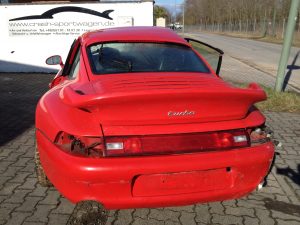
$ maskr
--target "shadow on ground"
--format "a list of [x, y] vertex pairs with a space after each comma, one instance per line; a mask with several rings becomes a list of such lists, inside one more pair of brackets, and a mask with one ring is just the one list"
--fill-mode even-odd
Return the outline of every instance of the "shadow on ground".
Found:
[[292, 64], [287, 66], [288, 71], [285, 76], [283, 85], [282, 90], [285, 91], [288, 85], [290, 79], [294, 70], [296, 70], [300, 69], [300, 66], [296, 65], [296, 63], [300, 53], [300, 51], [298, 51], [294, 58], [292, 62]]
[[18, 136], [30, 127], [34, 126], [34, 122], [35, 108], [37, 103], [41, 95], [48, 90], [48, 83], [53, 79], [53, 75], [47, 74], [21, 74], [1, 73], [0, 76], [0, 146], [1, 146]]
[[285, 214], [293, 215], [296, 216], [300, 216], [300, 205], [296, 205], [289, 203], [284, 202], [275, 200], [270, 198], [267, 198], [263, 199], [263, 200], [265, 204], [265, 207], [270, 210], [273, 210], [281, 212]]
[[[43, 66], [32, 65], [21, 63], [14, 62], [2, 60], [0, 60], [0, 65], [1, 71], [5, 71], [8, 73], [25, 73], [23, 72], [29, 73], [28, 70], [31, 73], [41, 73], [42, 70], [43, 72], [44, 73], [50, 73], [55, 74], [59, 71], [56, 69], [43, 67]], [[15, 52], [16, 51], [12, 51], [11, 54], [14, 54]], [[45, 65], [46, 67], [46, 64]]]
[[294, 182], [294, 183], [299, 185], [300, 187], [300, 164], [298, 164], [297, 169], [299, 171], [295, 171], [288, 166], [287, 168], [277, 168], [277, 174], [283, 175], [286, 176]]

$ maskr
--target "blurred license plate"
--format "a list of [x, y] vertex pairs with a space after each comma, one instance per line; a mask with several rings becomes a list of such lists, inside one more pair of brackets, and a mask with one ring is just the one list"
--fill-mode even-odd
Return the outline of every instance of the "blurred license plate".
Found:
[[132, 192], [134, 196], [156, 196], [171, 195], [192, 193], [208, 191], [225, 189], [231, 187], [232, 183], [232, 173], [225, 168], [223, 169], [218, 169], [202, 171], [195, 171], [175, 173], [156, 174], [148, 175], [141, 175], [136, 179], [134, 183]]

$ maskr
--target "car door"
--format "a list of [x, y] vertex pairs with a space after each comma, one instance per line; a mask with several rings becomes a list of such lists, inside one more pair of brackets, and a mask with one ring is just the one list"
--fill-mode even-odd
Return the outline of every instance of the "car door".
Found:
[[215, 71], [217, 75], [219, 75], [221, 67], [222, 62], [222, 58], [224, 53], [221, 49], [219, 49], [201, 41], [190, 38], [185, 38], [186, 41], [190, 43], [194, 50], [198, 52], [201, 56], [203, 56], [210, 65]]

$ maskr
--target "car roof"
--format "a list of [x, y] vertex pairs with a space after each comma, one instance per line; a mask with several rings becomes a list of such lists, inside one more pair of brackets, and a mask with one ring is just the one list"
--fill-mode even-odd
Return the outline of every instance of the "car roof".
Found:
[[170, 42], [190, 46], [183, 38], [178, 35], [172, 30], [168, 28], [158, 27], [120, 27], [118, 28], [111, 28], [93, 31], [87, 32], [81, 36], [81, 40], [82, 44], [86, 46], [99, 42], [125, 41], [132, 42], [138, 42], [142, 41], [147, 42]]

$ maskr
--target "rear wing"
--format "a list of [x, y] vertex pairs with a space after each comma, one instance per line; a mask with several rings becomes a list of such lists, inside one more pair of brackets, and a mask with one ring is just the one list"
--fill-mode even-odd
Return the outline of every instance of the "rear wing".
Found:
[[[195, 39], [189, 38], [183, 38], [189, 43], [190, 43], [195, 50], [204, 57], [215, 70], [216, 74], [219, 75], [221, 67], [222, 61], [222, 60], [224, 53], [222, 50], [204, 42]], [[216, 57], [218, 57], [218, 61], [217, 63], [213, 62], [216, 61], [210, 57], [205, 57], [205, 55], [209, 54], [209, 51], [205, 49], [208, 48], [211, 52], [213, 55], [213, 52], [216, 53]]]

